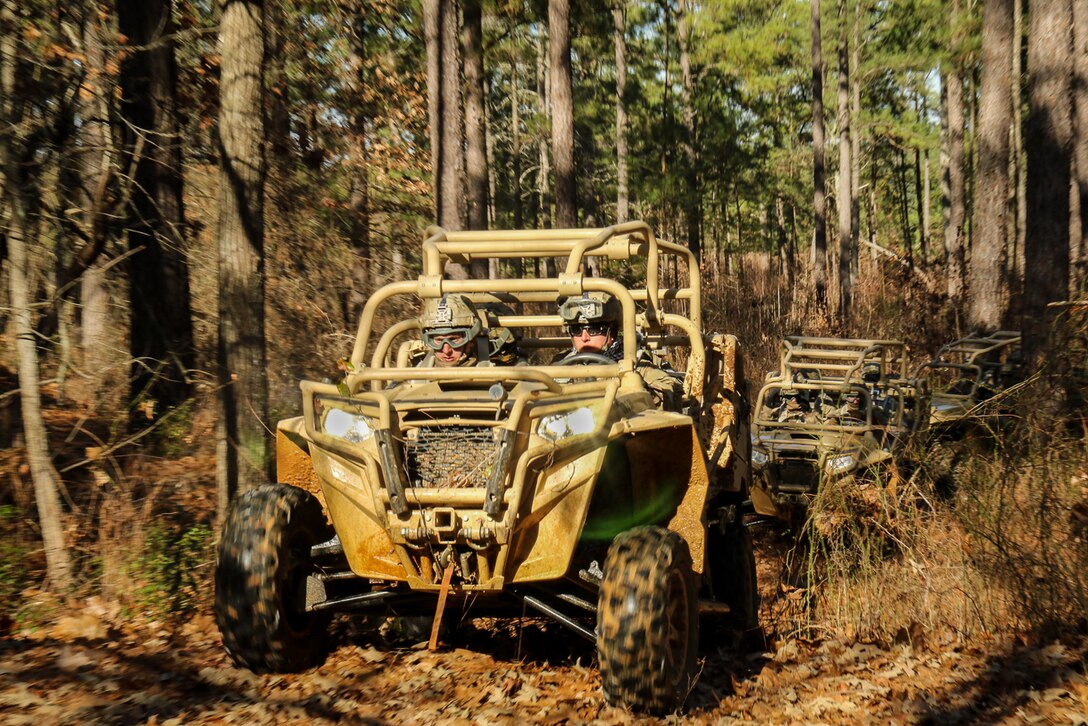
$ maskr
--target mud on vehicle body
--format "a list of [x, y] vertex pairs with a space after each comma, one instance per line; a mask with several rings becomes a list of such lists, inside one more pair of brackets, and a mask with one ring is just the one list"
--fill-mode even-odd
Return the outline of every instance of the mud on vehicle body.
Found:
[[[740, 627], [756, 626], [757, 595], [751, 542], [738, 513], [749, 487], [749, 436], [740, 393], [744, 381], [735, 337], [702, 332], [698, 268], [688, 249], [657, 239], [647, 225], [635, 221], [604, 229], [528, 231], [448, 232], [431, 227], [423, 246], [423, 274], [416, 280], [395, 282], [376, 291], [364, 307], [346, 378], [338, 385], [304, 381], [302, 416], [279, 422], [277, 433], [278, 483], [245, 496], [233, 507], [219, 553], [216, 601], [219, 626], [234, 661], [256, 670], [285, 670], [313, 663], [317, 656], [304, 647], [328, 613], [369, 611], [442, 617], [519, 616], [530, 610], [554, 618], [596, 644], [605, 695], [612, 703], [661, 714], [681, 705], [694, 681], [700, 615], [729, 613]], [[418, 349], [419, 320], [403, 319], [375, 331], [390, 311], [449, 293], [463, 294], [489, 313], [483, 325], [514, 330], [524, 365], [494, 365], [481, 345], [481, 364], [458, 368], [411, 368], [411, 351]], [[555, 306], [558, 298], [608, 292], [621, 305], [622, 356], [576, 355], [573, 366], [543, 363], [571, 345]], [[562, 270], [556, 277], [535, 279], [451, 280], [442, 276], [446, 260], [468, 263], [481, 258], [520, 259], [528, 271], [542, 258], [558, 258]], [[672, 410], [656, 409], [635, 367], [648, 354], [683, 364], [683, 400]], [[646, 281], [636, 287], [582, 273], [588, 258], [623, 262], [625, 275], [641, 274]], [[331, 529], [318, 537], [316, 526], [295, 526], [300, 497], [323, 509]], [[666, 257], [678, 258], [686, 277], [667, 286], [661, 275]], [[265, 512], [256, 521], [239, 512]], [[308, 553], [297, 545], [309, 535]]]
[[789, 336], [783, 341], [779, 369], [768, 373], [756, 400], [752, 420], [752, 504], [756, 513], [789, 521], [800, 519], [824, 483], [832, 481], [845, 484], [872, 476], [874, 469], [892, 462], [924, 415], [918, 386], [907, 375], [906, 346], [900, 341]]

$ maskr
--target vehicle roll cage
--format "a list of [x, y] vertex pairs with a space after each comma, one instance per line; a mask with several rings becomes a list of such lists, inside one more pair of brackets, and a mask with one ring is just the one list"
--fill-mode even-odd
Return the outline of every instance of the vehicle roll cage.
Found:
[[[430, 226], [423, 244], [423, 270], [417, 280], [390, 283], [373, 292], [362, 310], [350, 362], [350, 372], [344, 382], [352, 392], [368, 382], [372, 390], [379, 390], [383, 384], [399, 380], [472, 379], [478, 367], [461, 374], [448, 368], [432, 374], [418, 368], [406, 373], [406, 356], [392, 353], [395, 339], [420, 328], [417, 318], [397, 321], [378, 336], [374, 335], [378, 308], [391, 299], [410, 295], [419, 299], [436, 298], [448, 293], [462, 293], [475, 303], [554, 303], [562, 297], [598, 292], [610, 294], [620, 302], [624, 357], [614, 365], [566, 366], [532, 366], [533, 375], [511, 375], [510, 379], [535, 380], [554, 390], [555, 378], [596, 378], [621, 375], [633, 370], [640, 344], [656, 347], [673, 345], [688, 348], [690, 359], [703, 371], [706, 357], [702, 331], [699, 269], [693, 254], [685, 247], [658, 239], [646, 222], [633, 221], [598, 229], [449, 231]], [[558, 259], [563, 269], [553, 278], [449, 279], [444, 276], [446, 261], [468, 264], [477, 259]], [[630, 288], [613, 279], [586, 276], [583, 270], [588, 257], [612, 260], [646, 260], [645, 285]], [[519, 314], [494, 316], [498, 325], [510, 328], [563, 327], [564, 321], [556, 314]], [[661, 287], [664, 259], [682, 259], [687, 265], [686, 283], [675, 287]], [[519, 340], [519, 346], [527, 349], [560, 347], [569, 343], [569, 338], [549, 336]], [[685, 315], [665, 311], [663, 303], [676, 300], [687, 307]]]
[[866, 367], [879, 366], [880, 383], [907, 378], [907, 360], [905, 344], [899, 341], [874, 339], [847, 339], [801, 336], [787, 336], [783, 341], [781, 361], [779, 376], [784, 380], [789, 380], [797, 374], [808, 377], [815, 373], [817, 378], [823, 380], [862, 381]]

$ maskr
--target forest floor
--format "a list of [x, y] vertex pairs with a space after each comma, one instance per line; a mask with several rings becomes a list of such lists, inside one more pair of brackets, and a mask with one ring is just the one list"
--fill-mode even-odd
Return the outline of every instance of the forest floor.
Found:
[[[0, 723], [13, 724], [412, 723], [628, 723], [632, 715], [603, 703], [594, 647], [555, 623], [533, 618], [511, 621], [465, 620], [435, 653], [389, 626], [374, 628], [364, 620], [339, 619], [334, 625], [337, 645], [323, 665], [297, 674], [256, 675], [231, 663], [222, 646], [211, 610], [209, 562], [198, 565], [196, 608], [181, 617], [134, 616], [119, 605], [93, 596], [59, 607], [31, 588], [8, 610], [43, 614], [17, 623], [0, 610]], [[866, 642], [814, 624], [806, 632], [826, 633], [819, 639], [796, 636], [803, 599], [786, 574], [792, 539], [767, 526], [753, 527], [762, 601], [762, 637], [741, 639], [737, 634], [704, 627], [699, 678], [682, 712], [649, 723], [1038, 723], [1088, 726], [1088, 639], [1002, 638], [960, 639], [951, 634], [912, 628], [889, 642]], [[201, 521], [210, 521], [214, 511], [214, 468], [208, 456], [131, 466], [130, 478], [143, 482], [146, 499]], [[71, 436], [52, 442], [66, 458], [76, 458], [89, 443]], [[12, 482], [24, 481], [14, 459], [0, 465]], [[51, 421], [51, 431], [77, 430], [73, 421]], [[41, 569], [42, 562], [14, 561], [6, 564], [26, 570]], [[74, 415], [51, 407], [52, 416]], [[144, 515], [167, 516], [157, 508]]]
[[[439, 650], [363, 628], [360, 621], [337, 621], [339, 644], [323, 665], [302, 673], [258, 676], [230, 664], [209, 609], [205, 604], [183, 622], [125, 619], [116, 607], [92, 598], [37, 628], [9, 629], [0, 638], [0, 722], [14, 724], [91, 723], [123, 724], [298, 723], [627, 723], [631, 715], [603, 704], [593, 648], [557, 625], [534, 619], [515, 622], [469, 621]], [[1020, 640], [964, 642], [915, 631], [898, 643], [866, 643], [833, 637], [817, 640], [770, 636], [743, 649], [732, 635], [704, 645], [700, 677], [683, 712], [651, 723], [1007, 723], [1088, 724], [1088, 640], [1068, 642]], [[756, 539], [766, 631], [772, 631], [776, 608], [789, 600], [778, 582], [782, 553], [778, 539], [762, 532]]]

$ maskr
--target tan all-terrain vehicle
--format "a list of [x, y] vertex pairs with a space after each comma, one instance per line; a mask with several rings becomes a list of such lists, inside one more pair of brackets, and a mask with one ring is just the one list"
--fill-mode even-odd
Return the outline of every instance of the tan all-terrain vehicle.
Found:
[[779, 369], [768, 373], [755, 405], [752, 420], [752, 505], [756, 513], [789, 521], [799, 521], [825, 482], [844, 484], [877, 477], [881, 469], [891, 465], [907, 439], [917, 428], [921, 417], [918, 387], [907, 376], [906, 346], [900, 341], [789, 336], [783, 341]]
[[[613, 703], [660, 714], [681, 706], [695, 679], [700, 615], [729, 613], [740, 628], [758, 627], [753, 551], [739, 511], [747, 497], [749, 448], [740, 360], [734, 336], [703, 333], [698, 267], [688, 249], [659, 240], [645, 223], [631, 222], [604, 229], [459, 232], [431, 228], [423, 244], [421, 276], [377, 289], [364, 306], [346, 377], [338, 384], [303, 381], [303, 415], [277, 424], [278, 483], [249, 492], [234, 502], [221, 535], [216, 576], [216, 614], [226, 649], [237, 663], [259, 672], [301, 669], [322, 659], [330, 613], [368, 611], [433, 617], [432, 645], [441, 620], [537, 613], [553, 618], [596, 644], [605, 696]], [[465, 295], [481, 313], [480, 340], [517, 341], [520, 364], [494, 365], [484, 345], [477, 365], [460, 367], [413, 366], [422, 330], [413, 310], [450, 292]], [[605, 292], [619, 303], [622, 346], [614, 356], [586, 352], [551, 362], [572, 345], [556, 302]], [[667, 358], [681, 370], [683, 397], [670, 411], [656, 407], [637, 369]], [[453, 280], [444, 276], [445, 263], [499, 258], [502, 270], [531, 271], [558, 262], [555, 277]], [[643, 282], [631, 285], [584, 273], [591, 261]], [[664, 269], [684, 270], [682, 279], [665, 284]]]
[[1020, 333], [1015, 331], [998, 331], [990, 335], [965, 337], [942, 346], [933, 360], [926, 363], [918, 375], [926, 381], [926, 386], [930, 393], [930, 427], [939, 435], [947, 437], [962, 436], [970, 422], [982, 422], [985, 411], [980, 410], [980, 405], [1013, 384], [1023, 379], [1022, 339]]

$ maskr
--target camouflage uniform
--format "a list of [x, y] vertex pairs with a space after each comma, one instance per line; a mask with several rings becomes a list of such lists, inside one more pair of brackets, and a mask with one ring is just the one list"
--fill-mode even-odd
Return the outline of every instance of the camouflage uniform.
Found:
[[[657, 363], [648, 351], [640, 349], [635, 360], [634, 371], [640, 375], [656, 406], [668, 410], [679, 410], [682, 400], [682, 385], [680, 380]], [[618, 301], [605, 293], [591, 293], [582, 298], [569, 298], [560, 302], [560, 314], [568, 324], [608, 323], [614, 332], [620, 317], [620, 307]], [[623, 357], [623, 337], [611, 332], [615, 339], [599, 353], [619, 362]], [[561, 357], [572, 355], [575, 349]]]

